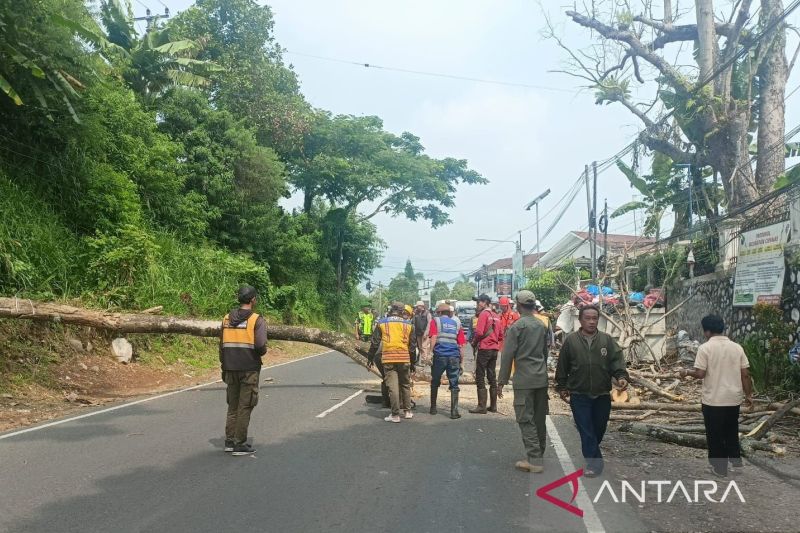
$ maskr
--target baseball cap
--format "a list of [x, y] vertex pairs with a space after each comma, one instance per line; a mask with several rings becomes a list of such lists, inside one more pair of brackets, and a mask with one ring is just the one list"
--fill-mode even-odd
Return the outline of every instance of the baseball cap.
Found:
[[536, 303], [536, 299], [534, 293], [528, 290], [522, 290], [517, 293], [516, 297], [516, 301], [520, 304], [528, 306], [534, 306]]
[[390, 311], [396, 313], [402, 313], [404, 310], [404, 305], [402, 302], [397, 301], [393, 302], [392, 302], [390, 307]]
[[257, 297], [257, 293], [256, 289], [252, 286], [248, 285], [244, 285], [239, 288], [237, 297], [239, 302], [245, 304], [250, 302], [253, 298]]
[[420, 300], [421, 301], [417, 301], [415, 305], [417, 307], [423, 307], [425, 306], [424, 302]]
[[452, 307], [448, 304], [446, 303], [442, 303], [437, 306], [436, 311], [439, 312], [445, 312], [450, 311]]
[[499, 304], [502, 305], [509, 305], [509, 298], [505, 296], [499, 298]]

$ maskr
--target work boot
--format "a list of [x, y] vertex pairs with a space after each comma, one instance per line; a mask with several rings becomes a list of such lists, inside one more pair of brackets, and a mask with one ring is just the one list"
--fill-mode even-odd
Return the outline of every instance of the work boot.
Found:
[[239, 456], [252, 455], [257, 451], [250, 445], [245, 443], [240, 445], [236, 445], [232, 453], [233, 456]]
[[490, 405], [487, 410], [490, 412], [497, 413], [497, 386], [490, 386], [489, 394], [490, 400]]
[[532, 464], [526, 460], [524, 460], [515, 462], [515, 467], [519, 470], [531, 473], [540, 473], [544, 471], [543, 466], [536, 464]]
[[486, 414], [487, 412], [486, 404], [487, 400], [487, 389], [478, 389], [478, 405], [475, 409], [471, 409], [467, 412], [474, 414]]
[[458, 403], [459, 391], [455, 390], [451, 391], [451, 395], [450, 418], [453, 419], [457, 419], [461, 417], [461, 416], [458, 410]]
[[431, 404], [429, 413], [432, 415], [436, 415], [438, 411], [437, 410], [437, 405], [438, 387], [431, 386], [430, 393], [430, 398]]

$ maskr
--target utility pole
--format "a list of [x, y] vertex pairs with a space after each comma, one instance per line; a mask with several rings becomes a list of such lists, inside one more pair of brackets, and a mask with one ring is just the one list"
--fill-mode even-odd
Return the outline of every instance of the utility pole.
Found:
[[146, 21], [146, 31], [150, 31], [153, 27], [154, 28], [158, 20], [162, 18], [170, 18], [170, 12], [168, 7], [166, 7], [163, 15], [156, 14], [152, 16], [150, 8], [146, 9], [146, 15], [142, 17], [138, 17], [134, 18], [134, 21]]
[[[589, 229], [591, 254], [591, 262], [592, 280], [594, 284], [597, 284], [597, 219], [596, 215], [597, 197], [597, 166], [596, 161], [592, 163], [593, 175], [593, 188], [590, 212], [590, 225]], [[587, 187], [588, 185], [588, 171], [587, 173]]]
[[603, 230], [604, 236], [604, 258], [605, 256], [603, 273], [605, 278], [608, 268], [609, 255], [608, 244], [608, 226], [609, 222], [608, 213], [608, 208], [607, 197], [604, 201], [604, 212], [603, 216], [604, 224]]
[[688, 188], [689, 186], [688, 195], [689, 200], [688, 211], [688, 219], [689, 239], [691, 240], [693, 236], [692, 232], [693, 224], [693, 181], [691, 173], [691, 168], [690, 164], [687, 168]]

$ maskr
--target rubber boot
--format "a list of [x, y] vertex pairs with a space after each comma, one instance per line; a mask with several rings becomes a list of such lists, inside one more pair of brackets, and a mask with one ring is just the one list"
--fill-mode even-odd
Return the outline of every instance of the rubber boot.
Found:
[[467, 412], [474, 414], [486, 414], [487, 412], [486, 404], [487, 400], [487, 389], [477, 389], [478, 397], [478, 405], [475, 409], [471, 409]]
[[450, 418], [453, 419], [457, 419], [461, 417], [461, 416], [458, 410], [458, 405], [459, 391], [455, 390], [456, 391], [451, 391], [451, 395]]
[[438, 387], [431, 386], [430, 393], [430, 402], [431, 402], [429, 414], [433, 415], [437, 415], [437, 405]]
[[490, 386], [489, 392], [490, 404], [487, 410], [490, 412], [497, 413], [497, 386]]

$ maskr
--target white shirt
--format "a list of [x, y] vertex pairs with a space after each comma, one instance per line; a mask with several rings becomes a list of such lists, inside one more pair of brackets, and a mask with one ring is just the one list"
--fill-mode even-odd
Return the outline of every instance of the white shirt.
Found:
[[719, 335], [711, 338], [699, 347], [694, 365], [695, 368], [706, 371], [702, 389], [702, 403], [711, 406], [733, 406], [740, 405], [744, 397], [744, 393], [741, 380], [741, 369], [749, 367], [749, 363], [742, 347], [725, 336]]

